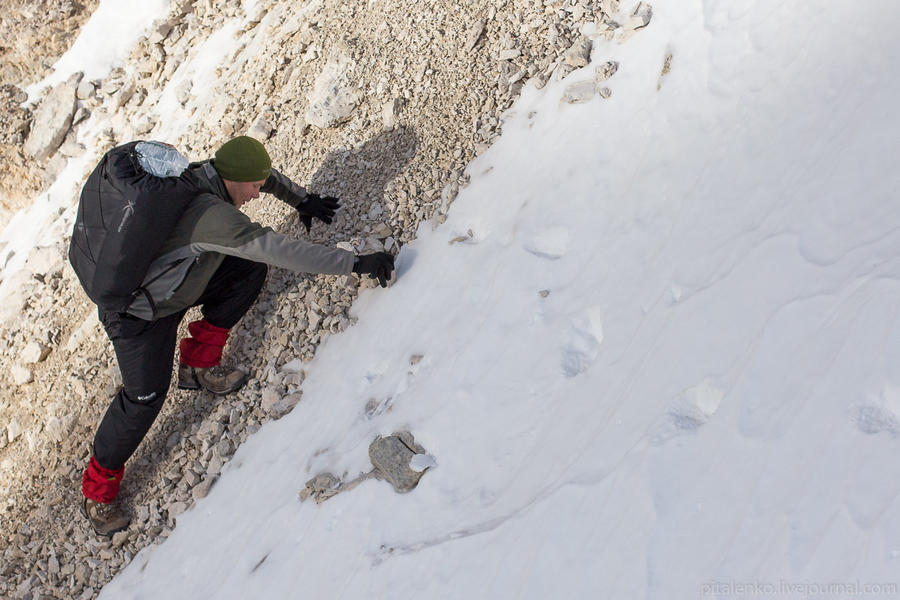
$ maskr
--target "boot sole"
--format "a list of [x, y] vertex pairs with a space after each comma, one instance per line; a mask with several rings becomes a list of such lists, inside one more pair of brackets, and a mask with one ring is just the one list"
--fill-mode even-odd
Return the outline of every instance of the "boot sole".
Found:
[[183, 390], [204, 390], [217, 395], [225, 395], [236, 391], [242, 388], [248, 380], [247, 375], [229, 389], [225, 390], [214, 390], [197, 383], [178, 383], [177, 388]]

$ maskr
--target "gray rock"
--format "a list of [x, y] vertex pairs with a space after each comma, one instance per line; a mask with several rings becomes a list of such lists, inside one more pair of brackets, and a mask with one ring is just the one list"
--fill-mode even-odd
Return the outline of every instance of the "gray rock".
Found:
[[33, 381], [33, 374], [31, 370], [20, 365], [12, 365], [11, 371], [13, 382], [17, 385], [24, 385]]
[[369, 447], [369, 456], [373, 465], [380, 475], [390, 483], [397, 492], [404, 493], [415, 488], [424, 472], [417, 472], [410, 468], [410, 461], [415, 454], [425, 454], [424, 448], [415, 443], [412, 435], [407, 432], [401, 432], [385, 437], [378, 436]]
[[392, 131], [396, 126], [397, 118], [400, 112], [401, 102], [399, 98], [395, 98], [383, 104], [382, 115], [383, 131]]
[[50, 348], [49, 348], [37, 342], [33, 341], [27, 344], [20, 354], [19, 357], [22, 362], [26, 364], [34, 364], [42, 361], [50, 354]]
[[618, 63], [614, 61], [607, 61], [595, 69], [595, 75], [594, 80], [598, 83], [606, 81], [616, 73], [618, 69]]
[[265, 412], [270, 412], [275, 404], [281, 399], [281, 396], [275, 388], [267, 387], [263, 389], [261, 396], [261, 406]]
[[278, 419], [289, 413], [294, 408], [301, 398], [303, 394], [297, 393], [290, 394], [280, 399], [270, 408], [268, 412], [274, 418]]
[[82, 81], [78, 85], [76, 89], [76, 98], [80, 100], [85, 100], [93, 96], [96, 90], [96, 86], [93, 82], [86, 79], [82, 79]]
[[124, 545], [129, 538], [129, 534], [128, 529], [124, 531], [120, 531], [113, 535], [112, 542], [113, 546], [118, 548]]
[[321, 473], [306, 482], [305, 488], [299, 494], [300, 501], [304, 501], [312, 496], [316, 503], [320, 503], [332, 497], [341, 491], [341, 482], [336, 476], [330, 473]]
[[184, 480], [190, 488], [194, 488], [199, 484], [201, 480], [200, 476], [192, 470], [187, 470], [184, 475]]
[[265, 107], [245, 134], [261, 141], [267, 141], [271, 136], [275, 128], [273, 124], [275, 117], [274, 110], [270, 107]]
[[91, 113], [87, 108], [83, 107], [79, 107], [76, 111], [72, 121], [72, 125], [73, 127], [84, 121], [89, 117]]
[[498, 57], [499, 60], [512, 60], [521, 56], [521, 51], [517, 49], [509, 49], [507, 50], [503, 50], [499, 52]]
[[308, 123], [322, 129], [330, 128], [349, 120], [361, 97], [361, 93], [355, 87], [350, 80], [352, 65], [350, 58], [345, 55], [338, 55], [329, 60], [315, 81], [313, 88], [308, 98], [309, 106], [305, 118]]
[[24, 146], [26, 153], [39, 161], [43, 161], [49, 158], [62, 143], [71, 126], [76, 109], [76, 90], [83, 74], [77, 73], [66, 81], [58, 84], [47, 94], [35, 113], [32, 128]]
[[588, 80], [574, 83], [568, 86], [564, 91], [562, 101], [571, 104], [585, 103], [591, 100], [597, 92], [596, 87], [593, 81]]
[[475, 48], [481, 38], [485, 28], [485, 21], [482, 19], [478, 19], [472, 26], [467, 35], [465, 47], [466, 51], [469, 52]]
[[218, 454], [214, 453], [208, 464], [207, 469], [207, 476], [209, 477], [218, 475], [224, 465], [224, 460]]
[[644, 2], [640, 2], [635, 8], [625, 27], [629, 29], [634, 30], [645, 27], [651, 22], [653, 12], [652, 6]]
[[168, 505], [167, 510], [170, 517], [173, 517], [181, 514], [187, 510], [188, 506], [185, 502], [174, 502]]
[[590, 61], [590, 57], [592, 46], [592, 41], [586, 37], [582, 37], [569, 48], [565, 54], [565, 63], [571, 67], [578, 68], [586, 66]]
[[135, 82], [130, 79], [112, 96], [112, 111], [115, 112], [122, 108], [134, 95], [136, 88]]
[[193, 497], [196, 499], [201, 499], [207, 496], [216, 479], [213, 475], [205, 479], [199, 484], [192, 488], [191, 492]]

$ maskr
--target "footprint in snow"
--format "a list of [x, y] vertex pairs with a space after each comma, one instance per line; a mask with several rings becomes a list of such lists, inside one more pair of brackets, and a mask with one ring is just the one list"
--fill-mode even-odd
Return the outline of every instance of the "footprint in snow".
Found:
[[596, 359], [603, 339], [603, 324], [599, 307], [594, 306], [587, 309], [573, 319], [570, 329], [567, 333], [561, 349], [561, 364], [562, 370], [566, 377], [574, 377], [587, 370]]
[[562, 258], [568, 253], [571, 242], [571, 235], [569, 230], [563, 226], [553, 226], [531, 234], [523, 243], [523, 248], [532, 254], [539, 257], [551, 260], [556, 260]]
[[654, 445], [661, 445], [674, 437], [699, 430], [704, 425], [709, 421], [718, 410], [725, 392], [706, 379], [699, 384], [688, 389], [679, 395], [652, 437]]
[[880, 397], [853, 408], [851, 417], [861, 432], [872, 435], [884, 432], [888, 432], [895, 436], [900, 436], [900, 388], [888, 384], [882, 391]]

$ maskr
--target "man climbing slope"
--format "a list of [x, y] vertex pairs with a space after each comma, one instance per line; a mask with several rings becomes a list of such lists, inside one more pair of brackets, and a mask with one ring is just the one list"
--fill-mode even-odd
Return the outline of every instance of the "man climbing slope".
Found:
[[301, 272], [342, 275], [353, 272], [373, 276], [384, 286], [394, 270], [393, 255], [383, 252], [358, 256], [350, 252], [292, 239], [250, 220], [238, 208], [266, 191], [295, 207], [308, 231], [313, 217], [329, 225], [339, 205], [337, 199], [310, 194], [271, 167], [271, 159], [260, 141], [242, 135], [225, 143], [210, 160], [188, 166], [200, 192], [189, 203], [149, 267], [139, 291], [123, 313], [99, 307], [100, 320], [113, 344], [124, 385], [113, 399], [94, 436], [92, 456], [82, 478], [82, 511], [97, 534], [110, 535], [127, 527], [130, 521], [115, 504], [126, 463], [158, 416], [170, 384], [178, 326], [189, 307], [200, 306], [203, 318], [188, 324], [189, 336], [179, 343], [178, 388], [226, 394], [241, 388], [248, 378], [245, 373], [220, 363], [229, 332], [257, 299], [270, 265]]

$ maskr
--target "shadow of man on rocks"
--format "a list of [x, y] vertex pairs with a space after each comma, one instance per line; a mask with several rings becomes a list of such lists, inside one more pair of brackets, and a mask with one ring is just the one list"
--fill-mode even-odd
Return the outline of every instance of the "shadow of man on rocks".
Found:
[[[277, 231], [331, 246], [354, 237], [363, 237], [368, 234], [365, 227], [389, 222], [390, 209], [385, 200], [385, 192], [389, 182], [401, 175], [416, 153], [419, 140], [413, 129], [399, 126], [393, 130], [382, 132], [355, 148], [339, 148], [328, 153], [308, 183], [299, 181], [310, 193], [337, 197], [342, 204], [331, 226], [315, 220], [308, 237], [295, 210], [274, 227]], [[272, 268], [267, 276], [270, 284], [264, 287], [255, 305], [242, 321], [233, 337], [233, 353], [255, 355], [264, 344], [269, 332], [255, 332], [251, 335], [241, 334], [241, 328], [247, 327], [259, 318], [259, 310], [270, 311], [279, 304], [280, 290], [296, 289], [301, 281], [307, 280], [311, 282], [318, 276]], [[377, 205], [381, 208], [381, 213], [372, 209]], [[321, 294], [327, 294], [329, 290], [322, 290]]]
[[[384, 212], [383, 217], [375, 217], [374, 221], [387, 222], [389, 214], [384, 198], [387, 185], [400, 174], [415, 155], [418, 143], [414, 130], [406, 127], [398, 127], [393, 130], [382, 132], [355, 148], [341, 148], [329, 152], [306, 186], [309, 192], [339, 198], [342, 206], [336, 217], [336, 222], [329, 226], [318, 224], [320, 237], [316, 233], [315, 223], [312, 231], [315, 241], [337, 241], [360, 233], [369, 221], [367, 217], [375, 204], [379, 204]], [[301, 227], [296, 214], [291, 214], [281, 231], [295, 231]]]

